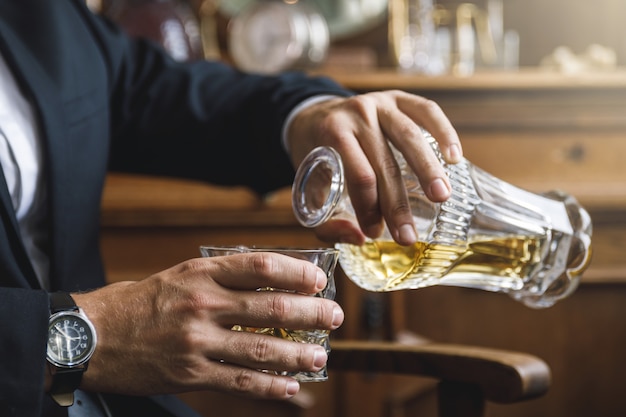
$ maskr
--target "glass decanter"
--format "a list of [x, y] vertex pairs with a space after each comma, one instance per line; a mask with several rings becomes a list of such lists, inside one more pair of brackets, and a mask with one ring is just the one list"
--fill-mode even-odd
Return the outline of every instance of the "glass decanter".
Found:
[[[418, 234], [418, 242], [411, 246], [402, 246], [394, 242], [386, 227], [380, 238], [367, 240], [363, 246], [339, 243], [335, 246], [340, 252], [339, 262], [347, 276], [363, 289], [377, 292], [420, 288], [436, 285], [461, 286], [506, 293], [529, 307], [544, 308], [569, 295], [576, 289], [582, 274], [590, 263], [592, 226], [590, 216], [571, 195], [558, 191], [537, 194], [518, 188], [495, 177], [464, 159], [456, 164], [445, 164], [435, 139], [425, 130], [425, 136], [444, 167], [452, 187], [452, 196], [444, 203], [434, 203], [425, 196], [416, 176], [398, 151], [392, 148], [402, 172]], [[341, 156], [331, 147], [320, 147], [313, 150], [303, 161], [297, 171], [292, 190], [292, 201], [295, 215], [303, 226], [315, 227], [335, 218], [357, 220], [346, 190]]]

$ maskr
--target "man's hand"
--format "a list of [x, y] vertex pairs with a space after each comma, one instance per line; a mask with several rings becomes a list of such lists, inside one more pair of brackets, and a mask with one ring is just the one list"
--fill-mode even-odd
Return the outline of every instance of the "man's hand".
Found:
[[[304, 295], [319, 292], [327, 284], [325, 273], [310, 263], [274, 253], [252, 253], [213, 258], [201, 258], [190, 260], [138, 282], [117, 283], [92, 292], [72, 295], [92, 321], [98, 334], [98, 345], [83, 379], [82, 390], [144, 395], [208, 389], [226, 391], [254, 397], [278, 399], [290, 398], [299, 390], [299, 384], [293, 378], [261, 372], [257, 370], [318, 371], [327, 361], [325, 349], [318, 345], [293, 342], [269, 336], [231, 330], [232, 326], [307, 328], [334, 330], [343, 322], [343, 312], [335, 301]], [[272, 287], [291, 291], [255, 291], [263, 287]]]
[[396, 242], [406, 245], [413, 243], [417, 238], [405, 188], [403, 184], [400, 171], [388, 143], [392, 143], [403, 155], [416, 174], [428, 198], [435, 202], [445, 201], [451, 194], [450, 184], [442, 166], [422, 134], [420, 126], [429, 131], [438, 142], [447, 163], [458, 163], [462, 157], [462, 151], [458, 135], [440, 107], [432, 101], [401, 91], [385, 91], [329, 100], [309, 106], [295, 117], [289, 128], [287, 139], [293, 163], [296, 167], [313, 148], [324, 145], [334, 147], [342, 157], [346, 173], [347, 186], [362, 232], [346, 224], [320, 227], [317, 232], [323, 238], [344, 241], [361, 242], [366, 235], [375, 239], [383, 230], [383, 218]]

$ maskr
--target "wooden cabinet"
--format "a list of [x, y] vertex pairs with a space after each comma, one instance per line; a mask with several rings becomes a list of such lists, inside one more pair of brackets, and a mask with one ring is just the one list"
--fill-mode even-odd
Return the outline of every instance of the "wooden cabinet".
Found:
[[[513, 184], [538, 192], [558, 188], [573, 194], [590, 212], [594, 223], [593, 260], [576, 294], [545, 311], [529, 309], [504, 295], [460, 288], [442, 287], [386, 294], [367, 294], [345, 279], [339, 279], [338, 299], [346, 311], [346, 322], [334, 337], [387, 338], [400, 329], [441, 342], [467, 343], [529, 352], [546, 360], [553, 370], [553, 386], [546, 397], [504, 409], [490, 404], [491, 416], [621, 416], [626, 410], [626, 397], [621, 393], [626, 384], [626, 368], [620, 354], [626, 350], [626, 262], [622, 254], [626, 244], [626, 169], [622, 160], [626, 154], [626, 73], [619, 72], [590, 75], [567, 76], [527, 70], [514, 73], [480, 73], [468, 78], [416, 76], [392, 72], [329, 74], [343, 84], [359, 92], [393, 88], [407, 90], [437, 101], [453, 122], [462, 139], [465, 155], [476, 165]], [[261, 201], [245, 189], [227, 189], [183, 181], [111, 175], [104, 195], [102, 247], [110, 280], [140, 279], [190, 257], [199, 256], [199, 244], [263, 244], [305, 246], [322, 246], [311, 232], [300, 227], [291, 214], [289, 190], [283, 190]], [[377, 375], [338, 376], [328, 383], [307, 387], [306, 395], [287, 405], [264, 404], [275, 415], [380, 416], [391, 408], [399, 415], [413, 409], [429, 410], [429, 395], [422, 396], [424, 381], [420, 383]], [[202, 409], [218, 407], [218, 415], [237, 415], [251, 409], [260, 414], [263, 407], [236, 400], [237, 409], [225, 410], [235, 403], [230, 398], [206, 393], [185, 398]]]

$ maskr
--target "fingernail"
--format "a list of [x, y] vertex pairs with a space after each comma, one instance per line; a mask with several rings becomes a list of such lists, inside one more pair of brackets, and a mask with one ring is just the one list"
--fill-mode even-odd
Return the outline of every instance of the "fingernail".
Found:
[[435, 199], [440, 200], [444, 200], [448, 198], [450, 194], [450, 192], [445, 183], [441, 178], [437, 178], [431, 183], [430, 188], [430, 195]]
[[326, 363], [328, 358], [326, 353], [325, 350], [321, 349], [316, 349], [315, 353], [314, 354], [314, 363], [313, 363], [316, 368], [322, 368]]
[[413, 226], [409, 224], [405, 224], [400, 227], [398, 232], [399, 236], [399, 243], [406, 244], [411, 244], [417, 242], [417, 235], [415, 230]]
[[458, 161], [462, 158], [462, 154], [460, 146], [457, 144], [453, 144], [448, 147], [449, 159], [452, 161]]
[[292, 396], [298, 393], [300, 386], [298, 382], [294, 380], [287, 382], [286, 391], [287, 395]]
[[338, 307], [334, 307], [333, 311], [332, 324], [333, 328], [338, 328], [343, 322], [344, 316], [343, 311]]

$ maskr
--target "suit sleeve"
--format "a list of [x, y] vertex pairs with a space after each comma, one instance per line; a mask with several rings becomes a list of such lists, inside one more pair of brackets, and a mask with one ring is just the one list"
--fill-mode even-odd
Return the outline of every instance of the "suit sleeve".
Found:
[[46, 337], [49, 312], [47, 293], [43, 291], [13, 288], [0, 288], [0, 324], [1, 344], [0, 351], [3, 356], [0, 362], [0, 415], [10, 417], [33, 417], [41, 415], [42, 401], [45, 397], [43, 390], [43, 384], [46, 356]]
[[103, 48], [111, 76], [111, 106], [113, 137], [111, 152], [111, 168], [117, 170], [192, 178], [227, 185], [246, 185], [261, 194], [291, 183], [293, 176], [293, 168], [281, 144], [281, 130], [288, 113], [300, 102], [312, 96], [326, 94], [346, 96], [352, 94], [331, 80], [323, 77], [311, 77], [299, 72], [289, 72], [274, 76], [244, 73], [220, 62], [199, 61], [191, 64], [183, 64], [170, 59], [158, 46], [146, 41], [129, 39], [114, 26], [104, 21], [94, 21], [94, 30]]

